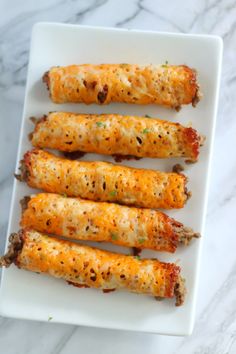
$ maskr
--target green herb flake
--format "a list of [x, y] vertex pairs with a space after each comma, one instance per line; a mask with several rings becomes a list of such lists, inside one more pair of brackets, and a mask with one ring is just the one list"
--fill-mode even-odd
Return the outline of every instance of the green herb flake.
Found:
[[147, 114], [145, 114], [146, 119], [147, 118], [151, 118], [152, 117]]
[[138, 260], [141, 260], [140, 256], [135, 256], [134, 258]]
[[63, 193], [62, 196], [66, 198], [67, 198], [67, 194], [65, 193]]
[[112, 195], [112, 197], [116, 196], [117, 193], [116, 190], [114, 190], [109, 193], [111, 197]]
[[96, 125], [99, 127], [106, 127], [106, 125], [104, 123], [99, 121], [100, 122], [96, 122]]
[[151, 131], [147, 128], [146, 128], [141, 132], [144, 134], [146, 134], [150, 132]]
[[168, 61], [166, 59], [165, 64], [162, 65], [163, 68], [167, 68], [168, 66]]
[[145, 238], [141, 238], [138, 240], [139, 244], [143, 244], [145, 242]]
[[118, 235], [115, 233], [111, 233], [111, 237], [113, 241], [114, 239], [114, 241], [118, 239]]
[[50, 316], [48, 317], [48, 321], [50, 321], [54, 318], [51, 316]]

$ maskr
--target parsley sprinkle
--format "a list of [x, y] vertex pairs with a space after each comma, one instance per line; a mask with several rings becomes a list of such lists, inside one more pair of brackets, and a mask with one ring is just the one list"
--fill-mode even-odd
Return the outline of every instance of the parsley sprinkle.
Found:
[[116, 190], [114, 190], [109, 193], [111, 197], [112, 196], [116, 196], [117, 193]]
[[48, 321], [50, 321], [54, 318], [50, 316], [49, 316], [48, 319]]
[[138, 260], [141, 260], [140, 256], [135, 256], [134, 258]]
[[111, 233], [111, 236], [112, 240], [117, 240], [118, 239], [118, 235], [114, 233]]
[[64, 193], [61, 195], [66, 198], [68, 196], [66, 195], [68, 194]]
[[141, 132], [144, 134], [146, 134], [150, 132], [151, 131], [147, 128], [146, 128]]
[[138, 240], [140, 244], [144, 243], [145, 242], [145, 238], [141, 238]]
[[105, 129], [106, 125], [102, 122], [96, 122], [96, 125], [99, 127], [104, 127]]
[[168, 61], [166, 59], [165, 64], [161, 65], [163, 68], [167, 68], [168, 66]]
[[147, 114], [145, 114], [146, 119], [147, 118], [152, 118]]

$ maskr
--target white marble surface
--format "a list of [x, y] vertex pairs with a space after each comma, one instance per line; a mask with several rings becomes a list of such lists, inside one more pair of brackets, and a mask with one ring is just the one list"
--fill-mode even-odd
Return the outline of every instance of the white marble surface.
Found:
[[34, 23], [40, 21], [52, 21], [104, 26], [113, 26], [140, 29], [192, 33], [219, 34], [224, 40], [224, 57], [219, 111], [218, 116], [208, 212], [202, 261], [202, 268], [195, 329], [192, 336], [185, 338], [159, 336], [79, 327], [49, 323], [31, 322], [0, 318], [0, 352], [9, 354], [18, 353], [30, 354], [45, 353], [61, 354], [86, 353], [109, 354], [114, 353], [145, 354], [236, 354], [236, 237], [233, 225], [235, 219], [236, 197], [236, 124], [234, 104], [236, 100], [236, 5], [235, 0], [208, 0], [190, 1], [178, 0], [171, 2], [160, 0], [34, 0], [0, 0], [0, 9], [0, 148], [2, 152], [0, 159], [0, 252], [4, 248], [10, 201], [21, 117], [27, 68], [30, 33]]

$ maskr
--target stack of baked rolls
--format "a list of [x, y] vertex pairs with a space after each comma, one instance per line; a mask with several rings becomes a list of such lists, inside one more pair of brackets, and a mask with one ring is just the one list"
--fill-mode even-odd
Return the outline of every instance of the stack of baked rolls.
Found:
[[[173, 253], [178, 247], [187, 246], [193, 238], [198, 238], [199, 234], [163, 212], [164, 209], [183, 208], [191, 194], [186, 188], [187, 177], [177, 168], [170, 172], [127, 167], [119, 164], [97, 161], [83, 161], [78, 158], [88, 152], [113, 156], [117, 160], [146, 157], [159, 159], [177, 157], [193, 163], [198, 160], [202, 137], [195, 129], [180, 124], [153, 118], [111, 114], [83, 114], [58, 111], [46, 114], [42, 117], [32, 118], [35, 127], [29, 137], [34, 149], [26, 152], [20, 164], [20, 172], [16, 176], [19, 181], [26, 182], [30, 187], [44, 191], [37, 194], [26, 196], [21, 202], [22, 211], [20, 225], [22, 229], [17, 233], [10, 235], [8, 252], [1, 258], [0, 264], [7, 267], [13, 263], [18, 267], [35, 272], [46, 273], [79, 287], [91, 287], [101, 289], [105, 292], [122, 289], [159, 298], [176, 298], [176, 305], [182, 305], [186, 293], [185, 282], [179, 266], [173, 263], [166, 263], [153, 259], [144, 259], [136, 255], [127, 255], [109, 252], [78, 243], [79, 240], [87, 241], [108, 242], [133, 249], [139, 253], [144, 249]], [[131, 104], [155, 104], [179, 110], [182, 105], [189, 104], [196, 105], [200, 96], [195, 70], [183, 65], [175, 66], [168, 65], [144, 66], [125, 64], [104, 64], [102, 65], [75, 65], [51, 68], [43, 77], [49, 91], [51, 100], [55, 103], [93, 103], [101, 105], [113, 102], [121, 102]], [[47, 150], [61, 151], [57, 155]]]

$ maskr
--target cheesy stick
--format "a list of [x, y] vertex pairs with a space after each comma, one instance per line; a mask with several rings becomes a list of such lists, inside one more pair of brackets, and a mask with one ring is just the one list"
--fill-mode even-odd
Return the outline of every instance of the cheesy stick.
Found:
[[10, 244], [8, 253], [0, 259], [0, 266], [9, 266], [12, 262], [19, 268], [35, 272], [48, 274], [55, 277], [64, 279], [69, 283], [79, 287], [88, 287], [100, 289], [106, 292], [114, 290], [125, 289], [132, 292], [165, 298], [171, 298], [176, 297], [176, 306], [183, 304], [185, 294], [184, 281], [180, 275], [180, 267], [174, 264], [168, 263], [162, 263], [155, 259], [137, 259], [137, 257], [123, 255], [109, 252], [50, 237], [32, 230], [28, 230], [24, 229], [10, 236]]
[[162, 208], [167, 209], [178, 208], [182, 208], [186, 202], [190, 194], [186, 188], [187, 179], [183, 174], [162, 172], [151, 170], [130, 168], [130, 167], [116, 165], [104, 162], [73, 161], [58, 157], [42, 150], [33, 150], [26, 153], [21, 164], [21, 174], [15, 177], [26, 182], [31, 187], [41, 189], [47, 192], [62, 194], [66, 193], [67, 196], [76, 197], [97, 201], [117, 202], [123, 204], [151, 208]]
[[155, 65], [143, 66], [132, 64], [103, 64], [99, 65], [86, 64], [82, 65], [73, 65], [62, 67], [53, 67], [43, 75], [43, 80], [47, 85], [52, 101], [56, 103], [65, 103], [70, 102], [77, 103], [81, 102], [87, 104], [95, 103], [98, 104], [107, 104], [111, 102], [118, 102], [138, 104], [156, 104], [172, 108], [178, 109], [184, 104], [191, 104], [195, 106], [200, 97], [196, 71], [184, 65]]
[[143, 249], [147, 248], [160, 251], [174, 252], [180, 243], [188, 244], [193, 237], [200, 236], [192, 230], [161, 212], [156, 210], [137, 208], [132, 208], [111, 203], [89, 201], [76, 198], [70, 198], [50, 193], [42, 193], [29, 197], [25, 197], [22, 202], [23, 211], [21, 221], [21, 226], [32, 228], [37, 231], [66, 237], [72, 239], [106, 242], [110, 242], [120, 246], [133, 247]]
[[195, 129], [183, 126], [178, 123], [169, 122], [164, 120], [133, 116], [125, 116], [114, 114], [104, 114], [100, 115], [88, 114], [79, 114], [63, 112], [52, 112], [37, 121], [33, 132], [31, 135], [31, 141], [34, 147], [55, 149], [66, 152], [73, 152], [78, 151], [95, 153], [109, 155], [115, 155], [158, 158], [183, 157], [193, 162], [197, 160], [202, 139]]

